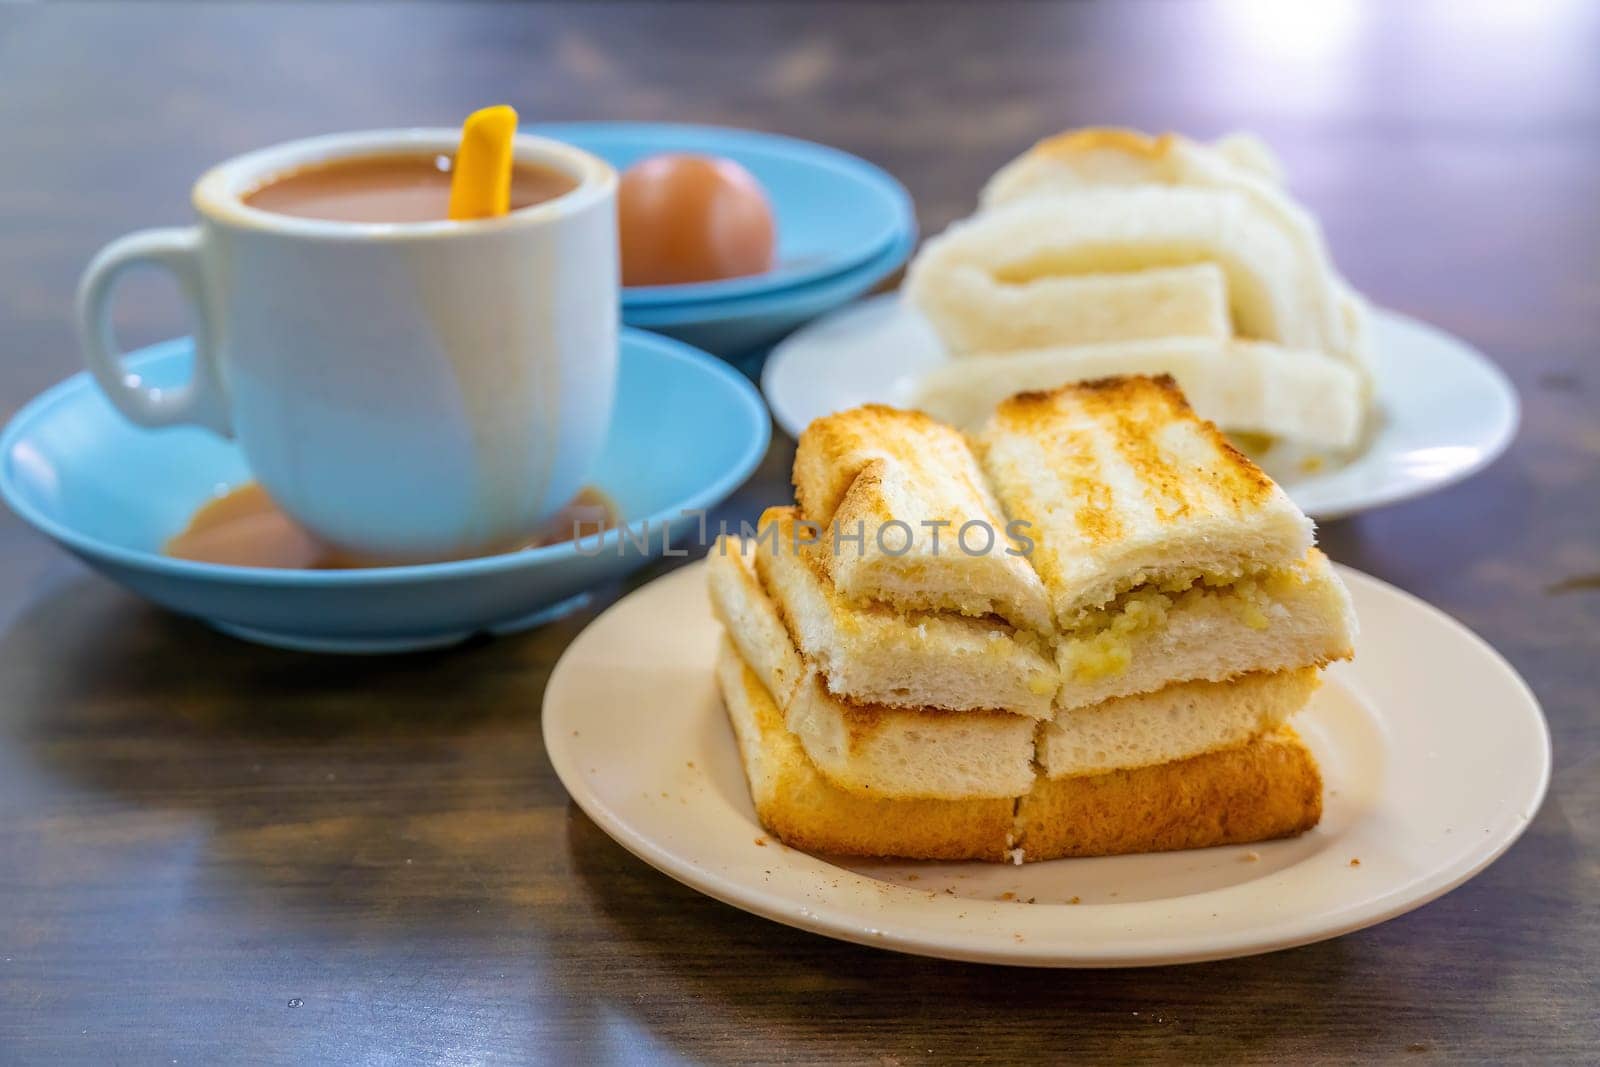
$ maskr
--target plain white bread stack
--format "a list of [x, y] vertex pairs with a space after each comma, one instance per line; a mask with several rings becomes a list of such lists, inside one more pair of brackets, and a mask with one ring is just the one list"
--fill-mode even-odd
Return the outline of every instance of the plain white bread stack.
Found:
[[1284, 440], [1314, 451], [1338, 454], [1356, 447], [1372, 403], [1372, 372], [1366, 306], [1334, 268], [1317, 222], [1283, 189], [1280, 166], [1263, 143], [1241, 134], [1208, 145], [1171, 134], [1154, 137], [1119, 129], [1083, 129], [1048, 138], [996, 173], [981, 193], [979, 211], [928, 242], [910, 266], [905, 291], [934, 327], [953, 359], [922, 382], [917, 405], [958, 426], [975, 429], [1006, 395], [1115, 374], [1172, 374], [1200, 414], [1230, 432]]

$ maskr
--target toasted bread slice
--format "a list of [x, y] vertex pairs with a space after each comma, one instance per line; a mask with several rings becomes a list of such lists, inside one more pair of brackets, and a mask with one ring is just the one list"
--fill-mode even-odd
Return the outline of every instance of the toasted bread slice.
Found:
[[1110, 378], [1015, 396], [1000, 405], [979, 439], [981, 459], [1008, 516], [1024, 523], [1032, 544], [1029, 557], [1050, 595], [1058, 626], [1070, 630], [1123, 593], [1149, 585], [1181, 589], [1200, 578], [1217, 585], [1248, 574], [1295, 565], [1312, 546], [1312, 525], [1281, 489], [1225, 440], [1216, 427], [1197, 418], [1169, 376]]
[[791, 638], [834, 695], [854, 703], [918, 709], [999, 710], [1036, 718], [1047, 718], [1057, 686], [1057, 671], [1046, 640], [995, 617], [975, 618], [943, 612], [904, 612], [880, 603], [856, 603], [837, 593], [821, 559], [827, 545], [806, 543], [794, 508], [770, 508], [761, 518], [761, 535], [751, 547], [756, 569]]
[[956, 224], [926, 244], [908, 269], [907, 287], [919, 307], [939, 306], [963, 276], [976, 271], [998, 284], [1026, 285], [1046, 278], [1137, 271], [1215, 262], [1225, 276], [1234, 331], [1244, 337], [1344, 356], [1347, 340], [1329, 265], [1292, 230], [1245, 193], [1227, 186], [1105, 185], [1079, 189], [1068, 195], [1026, 197], [989, 209]]
[[1045, 589], [1027, 562], [1014, 554], [1003, 515], [963, 434], [919, 412], [869, 405], [816, 420], [801, 435], [793, 467], [801, 516], [821, 527], [826, 550], [817, 553], [835, 589], [847, 599], [883, 602], [904, 610], [950, 611], [976, 617], [995, 614], [1018, 626], [1047, 633], [1051, 623]]
[[1088, 345], [1153, 338], [1186, 337], [1223, 341], [1232, 335], [1224, 273], [1213, 263], [1194, 264], [1117, 273], [1050, 276], [1019, 284], [1002, 282], [983, 270], [962, 270], [918, 275], [918, 283], [907, 294], [932, 324], [950, 355], [986, 355], [1047, 347]]
[[1247, 577], [1217, 588], [1201, 581], [1178, 593], [1151, 588], [1124, 596], [1090, 622], [1058, 637], [1055, 654], [1062, 679], [1055, 703], [1059, 709], [1083, 708], [1118, 697], [1155, 691], [1174, 682], [1197, 680], [1218, 682], [1247, 673], [1321, 666], [1352, 657], [1357, 625], [1349, 594], [1324, 555], [1314, 548], [1295, 566]]
[[1064, 384], [1118, 375], [1167, 373], [1173, 377], [1198, 415], [1229, 431], [1291, 440], [1312, 447], [1338, 451], [1353, 447], [1361, 434], [1364, 416], [1363, 379], [1346, 364], [1316, 351], [1289, 349], [1273, 343], [1174, 337], [1096, 345], [1045, 348], [978, 359], [951, 360], [921, 381], [915, 403], [934, 416], [976, 432], [1000, 402], [1018, 392], [1052, 389]]
[[1309, 668], [1249, 674], [1224, 682], [1195, 681], [1172, 684], [1154, 692], [1111, 699], [1094, 705], [1061, 712], [1040, 730], [1036, 760], [1044, 777], [1057, 778], [1107, 773], [1182, 760], [1226, 748], [1237, 747], [1283, 724], [1309, 701], [1321, 681], [1318, 669]]
[[740, 652], [784, 710], [788, 726], [815, 766], [837, 787], [875, 796], [949, 798], [1012, 797], [1029, 788], [1033, 775], [1036, 719], [997, 711], [954, 711], [857, 705], [833, 696], [815, 674], [803, 672], [800, 656], [751, 565], [755, 547], [728, 538], [709, 556], [710, 586], [714, 607]]
[[999, 711], [953, 711], [856, 705], [832, 696], [819, 678], [812, 674], [797, 690], [786, 712], [786, 723], [817, 768], [833, 784], [854, 793], [897, 798], [957, 799], [1011, 797], [1030, 788], [1034, 774], [1036, 720]]
[[776, 609], [763, 590], [749, 553], [750, 546], [736, 536], [718, 537], [707, 556], [708, 589], [714, 614], [726, 629], [745, 661], [756, 671], [781, 707], [787, 707], [806, 674], [804, 661], [790, 638]]
[[1009, 848], [1014, 806], [1012, 798], [973, 800], [888, 799], [849, 792], [828, 781], [807, 757], [798, 740], [786, 730], [782, 714], [755, 671], [745, 664], [731, 641], [725, 638], [718, 651], [717, 679], [738, 743], [759, 823], [786, 844], [809, 852], [873, 856], [898, 856], [922, 859], [1003, 861]]
[[1314, 760], [1289, 729], [1277, 730], [1242, 746], [1172, 763], [1103, 775], [1039, 781], [1020, 799], [953, 800], [895, 799], [852, 793], [833, 784], [813, 766], [758, 676], [741, 659], [731, 641], [724, 639], [719, 649], [716, 676], [735, 733], [759, 823], [789, 846], [815, 853], [924, 859], [1005, 861], [1019, 845], [1023, 860], [1157, 851], [1243, 843], [1293, 835], [1313, 827], [1321, 816], [1321, 783]]
[[1314, 827], [1321, 818], [1322, 782], [1315, 759], [1289, 727], [1281, 727], [1246, 744], [1180, 761], [1098, 775], [1039, 780], [1017, 806], [1015, 842], [1026, 861], [1166, 851], [1254, 842], [1296, 835]]

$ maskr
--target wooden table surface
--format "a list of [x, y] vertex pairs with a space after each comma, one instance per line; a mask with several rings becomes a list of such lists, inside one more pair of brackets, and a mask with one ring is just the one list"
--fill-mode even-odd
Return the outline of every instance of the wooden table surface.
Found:
[[[186, 185], [207, 164], [257, 145], [334, 129], [453, 123], [474, 106], [509, 100], [527, 117], [701, 120], [773, 130], [837, 144], [890, 168], [913, 191], [926, 232], [969, 210], [981, 179], [1036, 137], [1073, 124], [1116, 122], [1209, 135], [1244, 126], [1277, 145], [1350, 278], [1377, 301], [1464, 335], [1504, 365], [1522, 392], [1525, 423], [1510, 454], [1466, 485], [1325, 528], [1330, 554], [1430, 600], [1483, 634], [1523, 672], [1542, 701], [1556, 741], [1551, 796], [1524, 839], [1486, 873], [1435, 904], [1370, 931], [1268, 957], [1173, 969], [1065, 974], [935, 962], [839, 944], [748, 916], [675, 884], [621, 850], [570, 804], [541, 750], [542, 686], [565, 645], [620, 589], [603, 590], [592, 610], [527, 636], [403, 659], [329, 659], [259, 650], [152, 608], [90, 573], [8, 515], [0, 519], [0, 1062], [755, 1061], [821, 1059], [876, 1063], [1059, 1058], [1595, 1060], [1600, 1037], [1600, 369], [1600, 8], [1505, 4], [1495, 16], [1444, 6], [973, 5], [957, 7], [675, 4], [656, 6], [0, 6], [0, 413], [78, 368], [69, 316], [75, 278], [95, 248], [126, 230], [187, 219]], [[130, 345], [186, 329], [167, 288], [132, 285], [119, 317]], [[726, 507], [737, 518], [784, 498], [792, 445], [780, 438], [758, 475]]]

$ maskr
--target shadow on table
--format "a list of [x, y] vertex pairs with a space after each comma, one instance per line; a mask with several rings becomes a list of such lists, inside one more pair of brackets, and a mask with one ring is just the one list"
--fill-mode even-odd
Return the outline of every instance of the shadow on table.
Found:
[[115, 731], [137, 729], [159, 743], [207, 735], [255, 739], [329, 740], [347, 736], [451, 734], [501, 718], [536, 718], [540, 692], [527, 693], [529, 672], [543, 675], [598, 609], [588, 608], [531, 633], [507, 639], [475, 638], [452, 648], [398, 655], [335, 656], [270, 649], [225, 636], [194, 620], [153, 607], [100, 580], [71, 582], [11, 623], [0, 642], [0, 670], [7, 681], [1, 699], [21, 728], [49, 732], [64, 709], [84, 727]]
[[35, 604], [0, 635], [0, 793], [13, 830], [32, 835], [41, 860], [71, 873], [68, 883], [126, 885], [187, 879], [184, 888], [263, 924], [334, 919], [358, 929], [377, 915], [395, 936], [455, 920], [514, 906], [514, 888], [534, 878], [528, 840], [558, 840], [566, 797], [544, 761], [538, 716], [544, 680], [556, 658], [597, 609], [587, 609], [537, 632], [406, 657], [328, 657], [258, 648], [215, 633], [198, 623], [159, 611], [98, 580], [75, 580]]

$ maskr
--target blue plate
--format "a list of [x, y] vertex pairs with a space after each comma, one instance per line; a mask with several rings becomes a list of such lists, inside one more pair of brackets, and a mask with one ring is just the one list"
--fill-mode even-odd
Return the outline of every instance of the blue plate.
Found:
[[[328, 652], [395, 652], [452, 644], [481, 631], [510, 632], [551, 618], [591, 585], [622, 577], [661, 552], [668, 539], [676, 553], [699, 528], [695, 512], [718, 504], [747, 478], [765, 453], [771, 425], [764, 404], [751, 384], [726, 365], [673, 340], [624, 329], [613, 433], [592, 481], [614, 499], [629, 529], [570, 543], [451, 563], [341, 571], [254, 569], [177, 560], [160, 554], [160, 547], [217, 490], [247, 481], [250, 474], [236, 446], [199, 429], [139, 430], [115, 412], [86, 374], [78, 374], [31, 401], [0, 435], [0, 491], [16, 514], [103, 573], [153, 601], [241, 637], [283, 647]], [[128, 365], [153, 385], [175, 387], [188, 380], [192, 345], [182, 338], [130, 356]]]
[[776, 217], [778, 243], [775, 268], [762, 274], [713, 282], [676, 285], [627, 287], [623, 292], [623, 307], [630, 309], [726, 300], [790, 289], [834, 276], [880, 256], [889, 245], [901, 238], [912, 216], [911, 199], [902, 185], [882, 169], [837, 149], [780, 135], [712, 126], [619, 122], [541, 124], [534, 131], [598, 154], [620, 170], [644, 157], [664, 152], [684, 152], [728, 157], [746, 167], [766, 189]]
[[853, 270], [806, 286], [738, 299], [700, 304], [624, 309], [623, 318], [629, 324], [664, 334], [731, 360], [769, 346], [811, 320], [836, 309], [864, 294], [903, 265], [917, 242], [914, 220], [908, 220], [907, 227], [883, 252]]

